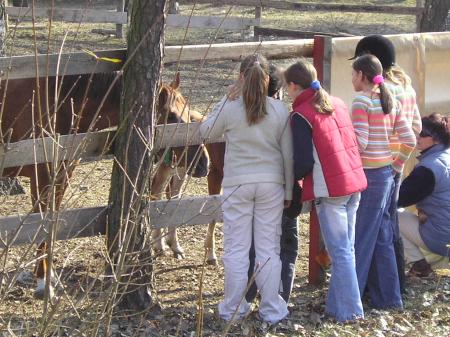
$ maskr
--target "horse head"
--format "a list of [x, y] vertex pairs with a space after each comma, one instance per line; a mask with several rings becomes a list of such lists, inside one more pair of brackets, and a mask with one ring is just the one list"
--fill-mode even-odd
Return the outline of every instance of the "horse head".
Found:
[[189, 106], [186, 100], [183, 96], [179, 90], [180, 84], [180, 76], [178, 72], [177, 73], [174, 80], [169, 84], [162, 84], [159, 93], [157, 108], [157, 124], [176, 123], [180, 122], [185, 123], [190, 123], [189, 112]]

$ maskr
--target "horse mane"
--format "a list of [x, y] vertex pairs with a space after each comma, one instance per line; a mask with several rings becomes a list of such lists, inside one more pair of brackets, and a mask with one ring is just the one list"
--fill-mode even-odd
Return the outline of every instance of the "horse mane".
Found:
[[[89, 87], [86, 97], [89, 99], [98, 100], [103, 98], [111, 85], [118, 74], [117, 72], [110, 72], [106, 73], [100, 73], [76, 75], [65, 75], [64, 77], [60, 77], [60, 81], [62, 81], [61, 93], [60, 97], [63, 98], [67, 96], [77, 101], [81, 101], [86, 93], [87, 88]], [[108, 96], [108, 100], [113, 104], [120, 106], [120, 99], [122, 91], [122, 79], [118, 79], [112, 88]]]

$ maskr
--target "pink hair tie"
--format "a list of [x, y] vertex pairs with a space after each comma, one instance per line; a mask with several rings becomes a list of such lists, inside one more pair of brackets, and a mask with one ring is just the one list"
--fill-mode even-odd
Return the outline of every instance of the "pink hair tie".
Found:
[[384, 79], [382, 75], [377, 75], [372, 79], [374, 80], [372, 80], [374, 84], [378, 85], [382, 83], [384, 83]]

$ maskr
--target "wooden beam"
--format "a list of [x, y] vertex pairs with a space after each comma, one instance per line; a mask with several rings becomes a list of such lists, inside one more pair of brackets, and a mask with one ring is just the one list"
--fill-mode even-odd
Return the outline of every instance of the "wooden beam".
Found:
[[[184, 225], [198, 225], [207, 224], [212, 221], [222, 221], [221, 200], [221, 195], [193, 197], [168, 200], [154, 201], [150, 202], [150, 220], [153, 228], [176, 227]], [[58, 225], [57, 240], [64, 240], [105, 234], [107, 206], [73, 209], [61, 211], [55, 214]], [[0, 218], [0, 249], [4, 249], [6, 243], [9, 247], [42, 241], [46, 237], [51, 219], [43, 219], [39, 213], [26, 215], [18, 215]]]
[[[96, 73], [116, 71], [121, 70], [126, 53], [125, 49], [115, 50], [95, 51], [96, 57], [105, 57], [119, 59], [123, 61], [120, 63], [116, 63], [104, 61], [97, 61], [95, 57], [85, 52], [65, 53], [60, 55], [56, 54], [47, 55], [43, 54], [37, 56], [37, 60], [34, 55], [5, 57], [0, 58], [0, 79], [7, 79], [32, 78], [36, 76], [35, 61], [37, 61], [39, 73], [39, 77], [54, 76], [60, 74], [71, 75]], [[47, 58], [49, 61], [49, 73], [46, 72], [47, 66]], [[60, 65], [58, 71], [58, 63]]]
[[[207, 60], [239, 60], [244, 56], [253, 53], [258, 52], [264, 55], [269, 59], [277, 59], [301, 57], [312, 57], [313, 39], [306, 40], [294, 40], [234, 43], [213, 44], [209, 45], [165, 46], [165, 63], [177, 62], [182, 48], [181, 62], [202, 60], [205, 56]], [[122, 69], [126, 55], [126, 49], [95, 51], [96, 56], [123, 60], [120, 64], [101, 60], [97, 61], [95, 57], [85, 52], [81, 52], [61, 54], [38, 55], [37, 60], [40, 76], [55, 76], [57, 72], [57, 66], [60, 57], [60, 68], [58, 73], [61, 74], [67, 63], [65, 75], [84, 74], [117, 71]], [[13, 56], [0, 58], [0, 79], [30, 78], [35, 77], [35, 56]], [[49, 74], [45, 73], [47, 58], [49, 59]]]
[[58, 153], [55, 156], [52, 152], [54, 139], [49, 137], [41, 138], [34, 140], [25, 140], [8, 144], [7, 148], [0, 146], [0, 161], [4, 160], [4, 168], [13, 167], [19, 167], [39, 163], [51, 162], [56, 158], [60, 161], [70, 159], [85, 159], [97, 158], [110, 153], [110, 149], [106, 147], [114, 136], [115, 131], [99, 131], [86, 134], [82, 133], [74, 135], [64, 135], [59, 137]]
[[155, 138], [155, 142], [154, 144], [156, 148], [179, 147], [189, 145], [196, 145], [204, 143], [214, 143], [223, 142], [226, 140], [222, 137], [217, 139], [213, 138], [209, 138], [203, 139], [200, 135], [199, 129], [200, 123], [191, 123], [189, 124], [176, 124], [158, 125], [156, 129]]
[[351, 12], [382, 13], [386, 14], [407, 15], [416, 15], [421, 14], [424, 10], [423, 8], [402, 6], [361, 5], [339, 4], [313, 3], [303, 3], [280, 0], [281, 1], [275, 0], [197, 0], [196, 4], [212, 4], [218, 6], [241, 6], [250, 7], [261, 6], [265, 8], [288, 10], [311, 11], [328, 11]]
[[[4, 168], [17, 167], [39, 163], [51, 162], [58, 157], [58, 161], [80, 159], [84, 161], [91, 161], [94, 159], [100, 159], [111, 154], [111, 143], [115, 135], [115, 130], [104, 130], [85, 134], [86, 133], [82, 133], [74, 135], [63, 135], [59, 137], [59, 150], [56, 156], [51, 152], [53, 148], [54, 139], [50, 137], [41, 138], [34, 140], [25, 140], [8, 144], [7, 148], [0, 145], [0, 162], [4, 162]], [[177, 124], [157, 125], [155, 135], [155, 148], [160, 149], [168, 147], [180, 147], [188, 145], [198, 145], [204, 143], [215, 143], [224, 141], [223, 137], [216, 139], [210, 138], [202, 139], [199, 132], [199, 123], [191, 123], [189, 124]]]
[[[52, 14], [53, 21], [64, 21], [68, 22], [99, 23], [127, 24], [127, 13], [123, 12], [103, 10], [83, 9], [53, 8], [53, 14], [51, 8], [34, 7], [34, 12], [35, 18], [49, 18]], [[32, 7], [6, 7], [6, 13], [10, 16], [19, 18], [19, 19], [32, 17]]]
[[[45, 239], [50, 225], [50, 219], [43, 219], [39, 213], [9, 216], [0, 218], [0, 249], [5, 248], [5, 244], [9, 246], [13, 246], [34, 243], [39, 243]], [[73, 238], [89, 237], [105, 233], [106, 207], [95, 207], [93, 208], [73, 209], [58, 213], [56, 217], [58, 224], [58, 229], [56, 237], [57, 240], [65, 240]]]
[[335, 37], [348, 37], [355, 36], [350, 34], [344, 33], [331, 33], [325, 32], [303, 31], [289, 29], [285, 29], [265, 27], [254, 27], [255, 35], [267, 36], [288, 37], [302, 39], [310, 39], [317, 35], [321, 35]]
[[185, 28], [189, 26], [191, 28], [219, 28], [227, 30], [241, 30], [251, 26], [259, 25], [260, 20], [254, 18], [234, 17], [230, 17], [224, 18], [220, 16], [191, 16], [185, 15], [169, 14], [167, 18], [167, 25], [172, 27], [176, 27]]

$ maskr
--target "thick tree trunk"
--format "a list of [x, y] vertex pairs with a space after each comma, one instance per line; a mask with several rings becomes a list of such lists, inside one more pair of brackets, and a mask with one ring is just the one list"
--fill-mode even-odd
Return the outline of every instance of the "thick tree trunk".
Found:
[[119, 294], [122, 308], [137, 311], [146, 309], [153, 303], [151, 290], [152, 278], [152, 268], [150, 238], [150, 227], [148, 214], [150, 170], [152, 166], [151, 149], [152, 127], [155, 105], [159, 87], [164, 41], [164, 12], [166, 0], [134, 0], [131, 10], [129, 31], [127, 37], [129, 63], [123, 74], [124, 87], [122, 96], [121, 111], [122, 126], [115, 144], [115, 154], [117, 161], [113, 167], [112, 180], [109, 201], [110, 207], [108, 219], [108, 246], [116, 275], [120, 281]]
[[426, 0], [424, 5], [425, 9], [425, 12], [421, 19], [420, 24], [420, 32], [434, 32], [441, 31], [445, 30], [445, 26], [446, 20], [450, 6], [450, 0]]

